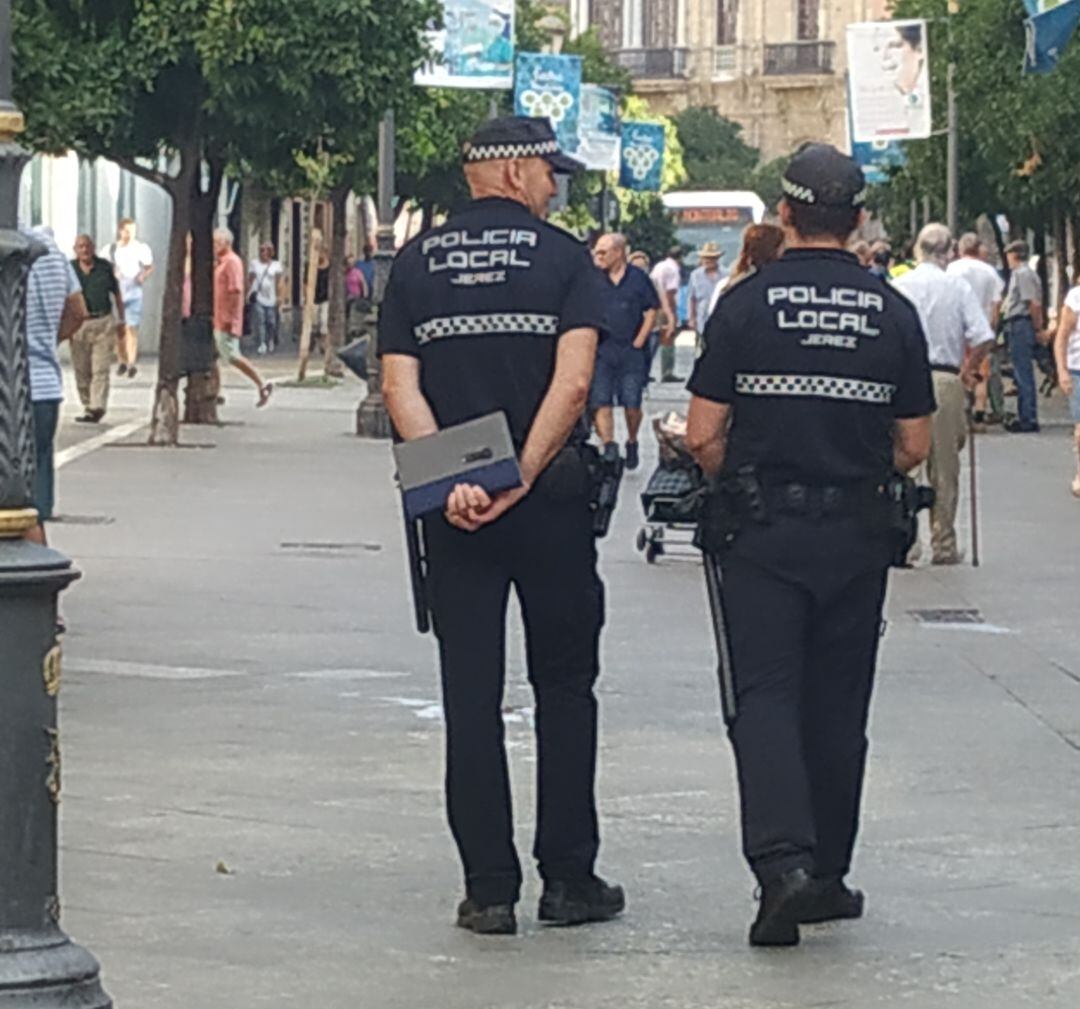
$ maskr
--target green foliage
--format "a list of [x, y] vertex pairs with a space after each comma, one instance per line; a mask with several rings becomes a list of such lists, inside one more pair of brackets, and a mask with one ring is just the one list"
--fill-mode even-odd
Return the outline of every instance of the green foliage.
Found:
[[690, 107], [677, 115], [674, 120], [684, 151], [684, 159], [687, 178], [686, 188], [694, 190], [734, 190], [751, 188], [751, 181], [759, 160], [759, 151], [744, 142], [740, 125], [720, 115], [715, 109], [708, 107]]
[[677, 242], [675, 226], [659, 195], [649, 193], [629, 195], [624, 207], [627, 223], [622, 227], [631, 249], [645, 251], [653, 262], [663, 258]]
[[774, 212], [783, 195], [782, 178], [791, 157], [783, 156], [758, 166], [753, 173], [749, 187], [751, 191], [757, 193], [765, 203], [768, 212]]

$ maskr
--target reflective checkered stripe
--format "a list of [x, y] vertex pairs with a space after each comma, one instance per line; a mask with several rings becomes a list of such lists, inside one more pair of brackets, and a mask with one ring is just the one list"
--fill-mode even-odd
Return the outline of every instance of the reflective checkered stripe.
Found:
[[554, 315], [527, 313], [491, 313], [475, 315], [463, 315], [433, 318], [415, 327], [414, 334], [418, 342], [423, 345], [435, 340], [451, 337], [497, 335], [516, 335], [557, 336], [559, 327], [559, 317]]
[[506, 144], [497, 144], [477, 146], [466, 145], [464, 153], [465, 161], [470, 163], [499, 160], [523, 159], [533, 157], [542, 157], [559, 153], [559, 145], [557, 140], [550, 140], [528, 143]]
[[735, 392], [742, 395], [761, 396], [786, 396], [830, 399], [878, 404], [890, 404], [896, 391], [895, 385], [839, 376], [815, 375], [792, 375], [736, 374]]

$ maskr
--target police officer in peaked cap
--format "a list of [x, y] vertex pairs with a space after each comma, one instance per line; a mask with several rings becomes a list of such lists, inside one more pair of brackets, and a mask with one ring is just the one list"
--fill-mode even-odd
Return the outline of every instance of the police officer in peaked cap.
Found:
[[456, 486], [442, 514], [426, 521], [429, 603], [439, 644], [447, 739], [446, 791], [450, 825], [463, 863], [466, 895], [458, 910], [458, 926], [483, 934], [514, 934], [522, 873], [515, 847], [502, 710], [505, 670], [505, 620], [510, 589], [516, 590], [524, 621], [529, 679], [534, 692], [538, 756], [537, 821], [534, 853], [544, 885], [539, 919], [561, 925], [607, 920], [624, 910], [624, 892], [595, 875], [599, 839], [594, 790], [597, 750], [597, 703], [594, 691], [605, 599], [598, 574], [587, 468], [579, 442], [606, 297], [604, 281], [583, 244], [545, 221], [556, 187], [555, 176], [582, 167], [561, 152], [548, 120], [513, 117], [486, 122], [464, 148], [464, 171], [474, 200], [462, 212], [403, 248], [394, 264], [378, 326], [385, 401], [398, 435], [409, 441], [493, 412], [504, 411], [517, 449], [524, 486], [492, 497], [476, 486]]
[[857, 163], [826, 144], [808, 144], [794, 156], [784, 176], [780, 217], [787, 236], [786, 254], [725, 294], [706, 328], [705, 349], [690, 380], [689, 444], [704, 471], [716, 481], [702, 530], [720, 638], [722, 705], [738, 767], [744, 853], [761, 887], [760, 905], [750, 933], [751, 945], [778, 946], [799, 943], [799, 925], [862, 916], [864, 896], [846, 885], [857, 830], [867, 748], [866, 730], [890, 563], [896, 563], [895, 508], [891, 503], [900, 478], [928, 456], [934, 399], [925, 339], [914, 307], [844, 251], [863, 214], [865, 182]]

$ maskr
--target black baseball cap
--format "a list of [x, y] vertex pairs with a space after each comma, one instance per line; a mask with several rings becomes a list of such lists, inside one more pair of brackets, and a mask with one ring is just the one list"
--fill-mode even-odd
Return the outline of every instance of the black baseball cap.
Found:
[[463, 148], [463, 159], [466, 164], [500, 160], [539, 157], [547, 161], [558, 174], [573, 174], [583, 169], [584, 165], [562, 152], [554, 131], [548, 119], [517, 116], [511, 116], [489, 120], [480, 126]]
[[782, 179], [783, 191], [788, 202], [811, 206], [856, 209], [862, 207], [866, 200], [866, 181], [863, 171], [855, 161], [831, 145], [822, 143], [807, 143], [795, 153]]

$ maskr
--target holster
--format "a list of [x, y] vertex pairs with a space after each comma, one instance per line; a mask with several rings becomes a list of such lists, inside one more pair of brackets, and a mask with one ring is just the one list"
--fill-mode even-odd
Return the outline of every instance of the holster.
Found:
[[609, 533], [611, 521], [618, 501], [618, 495], [625, 469], [625, 462], [621, 457], [602, 455], [593, 445], [583, 444], [575, 448], [585, 464], [589, 479], [589, 506], [593, 516], [593, 533], [596, 538], [603, 538]]
[[879, 488], [867, 517], [876, 530], [886, 535], [892, 543], [892, 567], [909, 568], [908, 557], [918, 538], [919, 512], [933, 508], [936, 496], [933, 488], [918, 485], [915, 480], [905, 474], [893, 473]]
[[768, 524], [770, 519], [764, 488], [756, 467], [747, 466], [739, 469], [735, 474], [715, 479], [704, 505], [695, 538], [696, 545], [706, 553], [715, 556], [721, 555], [735, 542], [745, 523]]

